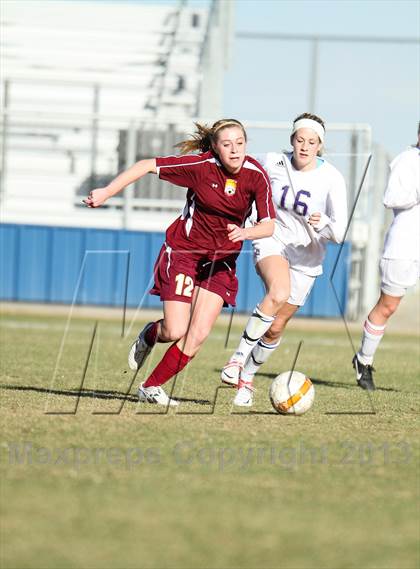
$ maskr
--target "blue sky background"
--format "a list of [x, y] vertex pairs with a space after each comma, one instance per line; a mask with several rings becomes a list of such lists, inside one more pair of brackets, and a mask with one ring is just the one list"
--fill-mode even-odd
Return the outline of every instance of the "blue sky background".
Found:
[[[417, 123], [420, 119], [420, 92], [419, 85], [420, 63], [420, 44], [322, 43], [319, 50], [318, 85], [315, 111], [328, 122], [354, 122], [372, 124], [374, 141], [381, 143], [392, 156], [416, 140]], [[258, 0], [235, 0], [235, 27], [238, 31], [369, 36], [420, 37], [420, 3], [415, 0], [396, 1], [380, 0]], [[258, 120], [290, 120], [308, 108], [311, 58], [310, 42], [238, 39], [234, 43], [233, 58], [225, 79], [224, 114]]]

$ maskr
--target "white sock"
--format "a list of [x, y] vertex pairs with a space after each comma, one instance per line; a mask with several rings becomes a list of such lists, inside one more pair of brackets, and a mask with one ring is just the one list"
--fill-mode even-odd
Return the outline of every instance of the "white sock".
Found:
[[257, 344], [253, 349], [241, 373], [241, 377], [247, 382], [252, 382], [255, 375], [258, 371], [261, 366], [266, 362], [278, 346], [280, 345], [282, 338], [280, 338], [276, 343], [272, 344], [267, 343], [260, 339]]
[[239, 344], [232, 358], [241, 362], [245, 363], [254, 347], [260, 339], [267, 332], [275, 318], [272, 316], [267, 315], [261, 312], [257, 306], [256, 306], [246, 326]]
[[361, 346], [357, 356], [360, 362], [364, 365], [370, 365], [373, 363], [374, 355], [385, 332], [386, 325], [376, 325], [370, 322], [367, 318], [363, 328], [363, 333]]

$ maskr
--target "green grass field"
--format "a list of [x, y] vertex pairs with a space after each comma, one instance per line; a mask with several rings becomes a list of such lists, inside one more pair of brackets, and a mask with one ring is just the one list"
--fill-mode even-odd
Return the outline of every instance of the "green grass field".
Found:
[[[203, 349], [176, 383], [174, 394], [183, 401], [180, 407], [165, 414], [164, 409], [136, 404], [136, 380], [127, 396], [133, 377], [126, 364], [127, 349], [141, 321], [124, 341], [117, 320], [99, 320], [93, 344], [94, 318], [74, 318], [63, 344], [66, 317], [8, 313], [2, 315], [1, 360], [2, 443], [1, 448], [1, 567], [8, 568], [323, 568], [415, 569], [419, 566], [418, 536], [419, 532], [418, 487], [419, 478], [418, 411], [419, 344], [416, 335], [386, 335], [375, 361], [378, 390], [370, 396], [356, 386], [351, 365], [352, 351], [343, 326], [291, 327], [283, 343], [256, 381], [256, 403], [251, 410], [232, 409], [233, 390], [221, 388], [214, 403], [220, 369], [234, 346], [243, 326], [234, 322], [228, 350], [224, 346], [228, 319], [222, 319]], [[313, 378], [316, 394], [314, 407], [304, 417], [280, 416], [273, 411], [267, 395], [271, 378], [291, 367], [299, 341], [304, 340], [296, 368]], [[150, 358], [150, 369], [165, 349], [160, 345]], [[91, 357], [84, 375], [88, 351]], [[81, 397], [78, 391], [85, 374]]]

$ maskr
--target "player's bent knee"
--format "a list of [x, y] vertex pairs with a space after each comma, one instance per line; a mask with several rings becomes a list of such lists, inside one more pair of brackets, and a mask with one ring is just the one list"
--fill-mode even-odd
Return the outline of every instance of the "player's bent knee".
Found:
[[193, 355], [197, 353], [208, 336], [209, 332], [205, 333], [205, 331], [193, 331], [190, 329], [181, 340], [182, 344], [182, 350], [190, 355]]
[[279, 288], [273, 287], [268, 291], [267, 295], [272, 303], [277, 306], [280, 307], [289, 299], [290, 291], [285, 289], [286, 288]]
[[388, 318], [394, 314], [398, 307], [399, 303], [398, 301], [397, 303], [391, 302], [386, 302], [386, 303], [382, 305], [382, 312], [384, 317]]
[[160, 337], [167, 342], [172, 342], [177, 341], [185, 335], [187, 331], [187, 326], [177, 324], [167, 325], [163, 324], [161, 330]]
[[208, 329], [204, 327], [198, 330], [197, 329], [193, 330], [189, 330], [187, 334], [188, 340], [197, 347], [202, 345], [209, 335], [211, 330], [211, 328]]
[[388, 318], [394, 314], [398, 307], [400, 303], [402, 297], [398, 297], [382, 296], [378, 303], [378, 307], [383, 317]]

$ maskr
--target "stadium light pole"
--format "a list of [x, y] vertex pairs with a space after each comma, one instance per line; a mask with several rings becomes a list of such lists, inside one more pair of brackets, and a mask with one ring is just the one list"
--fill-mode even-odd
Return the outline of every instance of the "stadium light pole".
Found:
[[333, 35], [294, 34], [282, 33], [275, 33], [238, 31], [234, 36], [239, 39], [262, 40], [299, 41], [308, 41], [312, 43], [311, 68], [310, 76], [309, 99], [309, 110], [315, 113], [317, 82], [318, 78], [319, 48], [320, 42], [358, 43], [415, 44], [420, 44], [420, 37], [414, 37], [371, 36]]

